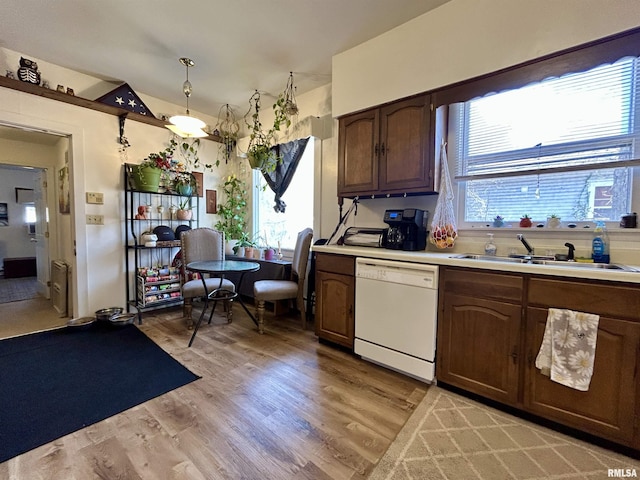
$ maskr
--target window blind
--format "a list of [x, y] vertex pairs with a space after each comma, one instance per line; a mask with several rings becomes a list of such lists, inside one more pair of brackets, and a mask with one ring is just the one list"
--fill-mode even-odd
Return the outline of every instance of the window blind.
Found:
[[592, 168], [594, 164], [604, 165], [633, 159], [634, 144], [638, 141], [638, 130], [634, 123], [637, 106], [635, 98], [638, 81], [638, 58], [625, 58], [613, 64], [600, 66], [588, 71], [545, 80], [519, 89], [486, 96], [465, 103], [461, 125], [463, 134], [457, 172], [459, 177], [485, 176], [498, 173], [521, 173], [560, 168], [564, 170]]

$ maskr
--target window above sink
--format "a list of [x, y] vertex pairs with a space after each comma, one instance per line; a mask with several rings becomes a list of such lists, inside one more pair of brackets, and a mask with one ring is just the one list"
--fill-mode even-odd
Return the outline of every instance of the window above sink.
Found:
[[450, 170], [456, 172], [459, 228], [489, 226], [499, 214], [507, 224], [517, 228], [521, 216], [528, 214], [535, 224], [544, 224], [552, 214], [561, 217], [563, 225], [601, 220], [618, 223], [622, 214], [640, 209], [638, 195], [631, 195], [634, 181], [640, 185], [640, 151], [640, 120], [635, 112], [640, 111], [640, 97], [636, 94], [640, 85], [640, 59], [633, 56], [640, 47], [640, 34], [633, 34], [622, 40], [605, 42], [531, 62], [469, 81], [463, 85], [435, 95], [440, 117], [448, 119], [447, 139]]

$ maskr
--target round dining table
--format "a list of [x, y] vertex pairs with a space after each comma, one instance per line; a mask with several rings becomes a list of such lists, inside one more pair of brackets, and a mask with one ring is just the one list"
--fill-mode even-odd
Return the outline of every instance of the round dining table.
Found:
[[[194, 330], [188, 345], [190, 347], [194, 340], [210, 301], [215, 302], [209, 318], [210, 323], [217, 302], [220, 301], [237, 299], [254, 323], [258, 326], [257, 320], [247, 307], [238, 292], [240, 288], [244, 274], [256, 271], [260, 269], [260, 264], [256, 262], [237, 260], [209, 260], [203, 261], [190, 262], [186, 266], [187, 270], [200, 274], [205, 292], [205, 303]], [[222, 287], [223, 281], [227, 273], [241, 273], [238, 282], [234, 291]], [[219, 286], [211, 291], [209, 291], [205, 280], [206, 276], [221, 278]]]

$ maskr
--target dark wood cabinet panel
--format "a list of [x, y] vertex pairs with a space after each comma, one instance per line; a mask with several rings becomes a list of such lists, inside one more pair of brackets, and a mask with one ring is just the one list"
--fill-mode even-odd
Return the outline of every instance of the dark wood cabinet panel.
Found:
[[445, 293], [443, 316], [438, 321], [438, 342], [437, 379], [507, 404], [516, 405], [518, 392], [518, 373], [521, 326], [521, 306], [519, 305], [478, 298]]
[[355, 332], [355, 257], [316, 253], [316, 335], [320, 338], [353, 349]]
[[379, 195], [413, 193], [434, 193], [435, 163], [431, 146], [435, 141], [431, 129], [431, 95], [421, 95], [416, 97], [410, 98], [341, 118], [339, 122], [338, 197], [350, 197], [358, 195]]
[[346, 196], [362, 194], [378, 190], [378, 161], [377, 154], [379, 146], [379, 110], [375, 109], [346, 117], [339, 122], [339, 139], [338, 188], [339, 196]]
[[569, 309], [597, 314], [610, 316], [621, 319], [640, 320], [640, 287], [634, 286], [598, 282], [561, 280], [551, 278], [534, 277], [529, 281], [528, 298], [529, 306], [543, 306]]
[[521, 304], [523, 300], [523, 292], [524, 278], [519, 274], [499, 273], [463, 268], [448, 267], [441, 270], [440, 284], [444, 291], [445, 295], [454, 294], [471, 296], [488, 299], [493, 299], [502, 302], [510, 302]]
[[423, 96], [395, 103], [381, 109], [380, 121], [381, 125], [380, 166], [380, 190], [384, 192], [391, 191], [402, 192], [428, 188], [433, 190], [433, 167], [430, 163], [430, 146], [432, 142], [429, 135], [430, 119], [430, 107], [429, 96]]
[[527, 338], [528, 362], [525, 374], [525, 392], [524, 400], [526, 409], [539, 415], [614, 441], [631, 444], [634, 434], [634, 417], [637, 388], [635, 377], [637, 365], [637, 350], [640, 338], [640, 324], [601, 316], [599, 323], [593, 375], [588, 391], [582, 392], [552, 381], [535, 367], [535, 360], [542, 341], [548, 313], [547, 309], [537, 308], [527, 308]]

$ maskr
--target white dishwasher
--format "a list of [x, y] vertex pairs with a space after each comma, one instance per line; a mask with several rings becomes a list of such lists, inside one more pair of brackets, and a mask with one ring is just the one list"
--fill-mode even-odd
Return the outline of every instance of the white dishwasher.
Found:
[[427, 382], [432, 382], [435, 377], [435, 351], [436, 347], [438, 266], [413, 263], [364, 258], [356, 258], [355, 329], [354, 351], [363, 358]]

